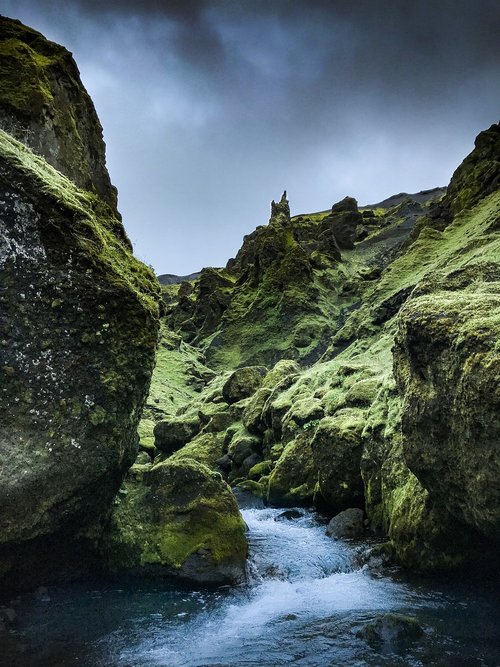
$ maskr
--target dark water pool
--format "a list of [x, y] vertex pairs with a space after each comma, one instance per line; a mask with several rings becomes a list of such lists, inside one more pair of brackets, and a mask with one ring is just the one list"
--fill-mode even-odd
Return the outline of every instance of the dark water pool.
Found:
[[[410, 581], [397, 574], [381, 575], [357, 564], [356, 551], [351, 545], [326, 538], [323, 526], [312, 513], [304, 512], [292, 520], [284, 520], [277, 509], [244, 509], [251, 545], [250, 585], [235, 589], [225, 588], [209, 591], [142, 581], [75, 584], [23, 597], [17, 611], [19, 617], [10, 631], [0, 633], [0, 665], [8, 667], [51, 667], [79, 665], [86, 667], [220, 667], [297, 665], [302, 667], [423, 665], [500, 667], [500, 607], [496, 581], [479, 579], [448, 582]], [[357, 634], [368, 623], [386, 614], [404, 614], [416, 618], [425, 632], [420, 638], [401, 645], [386, 640], [372, 646]]]

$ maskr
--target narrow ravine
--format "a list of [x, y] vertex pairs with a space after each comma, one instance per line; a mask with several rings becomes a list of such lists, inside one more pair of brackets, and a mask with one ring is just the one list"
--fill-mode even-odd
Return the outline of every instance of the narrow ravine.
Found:
[[[456, 582], [438, 589], [422, 582], [415, 584], [358, 565], [359, 546], [328, 538], [322, 520], [309, 511], [263, 508], [242, 510], [248, 527], [251, 550], [248, 585], [235, 589], [193, 590], [142, 582], [82, 584], [51, 590], [22, 600], [18, 628], [0, 642], [0, 655], [9, 657], [9, 666], [70, 665], [121, 667], [214, 667], [295, 665], [317, 667], [327, 665], [495, 665], [500, 663], [499, 612], [490, 589], [479, 590]], [[365, 625], [389, 614], [402, 614], [416, 618], [425, 633], [415, 641], [396, 642], [389, 636], [375, 645], [359, 635]]]

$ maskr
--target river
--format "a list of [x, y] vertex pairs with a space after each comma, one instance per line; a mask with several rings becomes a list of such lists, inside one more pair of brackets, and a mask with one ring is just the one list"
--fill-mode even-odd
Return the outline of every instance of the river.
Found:
[[[498, 666], [500, 662], [500, 606], [495, 596], [496, 583], [475, 577], [451, 581], [410, 579], [397, 571], [385, 572], [360, 564], [359, 546], [326, 537], [324, 521], [312, 512], [250, 507], [242, 511], [248, 527], [251, 555], [249, 563], [249, 583], [243, 587], [211, 590], [156, 582], [112, 580], [74, 584], [23, 596], [17, 611], [19, 617], [10, 632], [0, 633], [0, 665], [7, 667], [51, 667], [79, 665], [85, 667], [276, 667], [292, 664], [299, 667], [436, 665], [441, 667]], [[378, 618], [394, 614], [415, 617], [423, 630], [422, 637], [402, 642], [384, 635], [379, 643], [368, 643], [359, 631]]]

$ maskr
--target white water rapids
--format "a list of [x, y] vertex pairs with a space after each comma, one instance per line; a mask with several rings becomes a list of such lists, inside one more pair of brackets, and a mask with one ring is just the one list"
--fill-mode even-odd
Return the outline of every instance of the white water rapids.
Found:
[[[203, 589], [172, 582], [130, 579], [105, 579], [53, 587], [43, 596], [27, 595], [19, 602], [19, 620], [12, 632], [0, 634], [0, 667], [283, 667], [497, 667], [500, 663], [500, 606], [495, 596], [496, 579], [489, 582], [482, 572], [473, 580], [425, 580], [398, 573], [380, 573], [359, 565], [358, 546], [326, 537], [324, 521], [307, 510], [243, 509], [250, 545], [249, 584], [235, 588]], [[403, 647], [385, 641], [376, 647], [359, 634], [360, 629], [388, 614], [403, 614], [417, 619], [425, 634]]]

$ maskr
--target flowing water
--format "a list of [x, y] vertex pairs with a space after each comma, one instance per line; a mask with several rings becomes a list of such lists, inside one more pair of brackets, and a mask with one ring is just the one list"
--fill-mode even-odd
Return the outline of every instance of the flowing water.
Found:
[[[405, 580], [396, 574], [382, 574], [359, 565], [355, 546], [326, 537], [324, 523], [312, 513], [301, 510], [287, 514], [277, 509], [243, 509], [249, 532], [251, 551], [248, 585], [237, 588], [198, 589], [148, 582], [106, 582], [72, 585], [23, 597], [19, 608], [17, 626], [9, 632], [0, 633], [0, 664], [11, 667], [52, 667], [72, 665], [87, 667], [229, 667], [248, 666], [278, 667], [292, 664], [300, 667], [421, 665], [494, 667], [500, 665], [500, 610], [493, 584], [468, 581], [443, 583]], [[417, 618], [424, 631], [422, 638], [401, 644], [390, 639], [371, 645], [357, 634], [362, 627], [384, 614], [404, 614]]]

